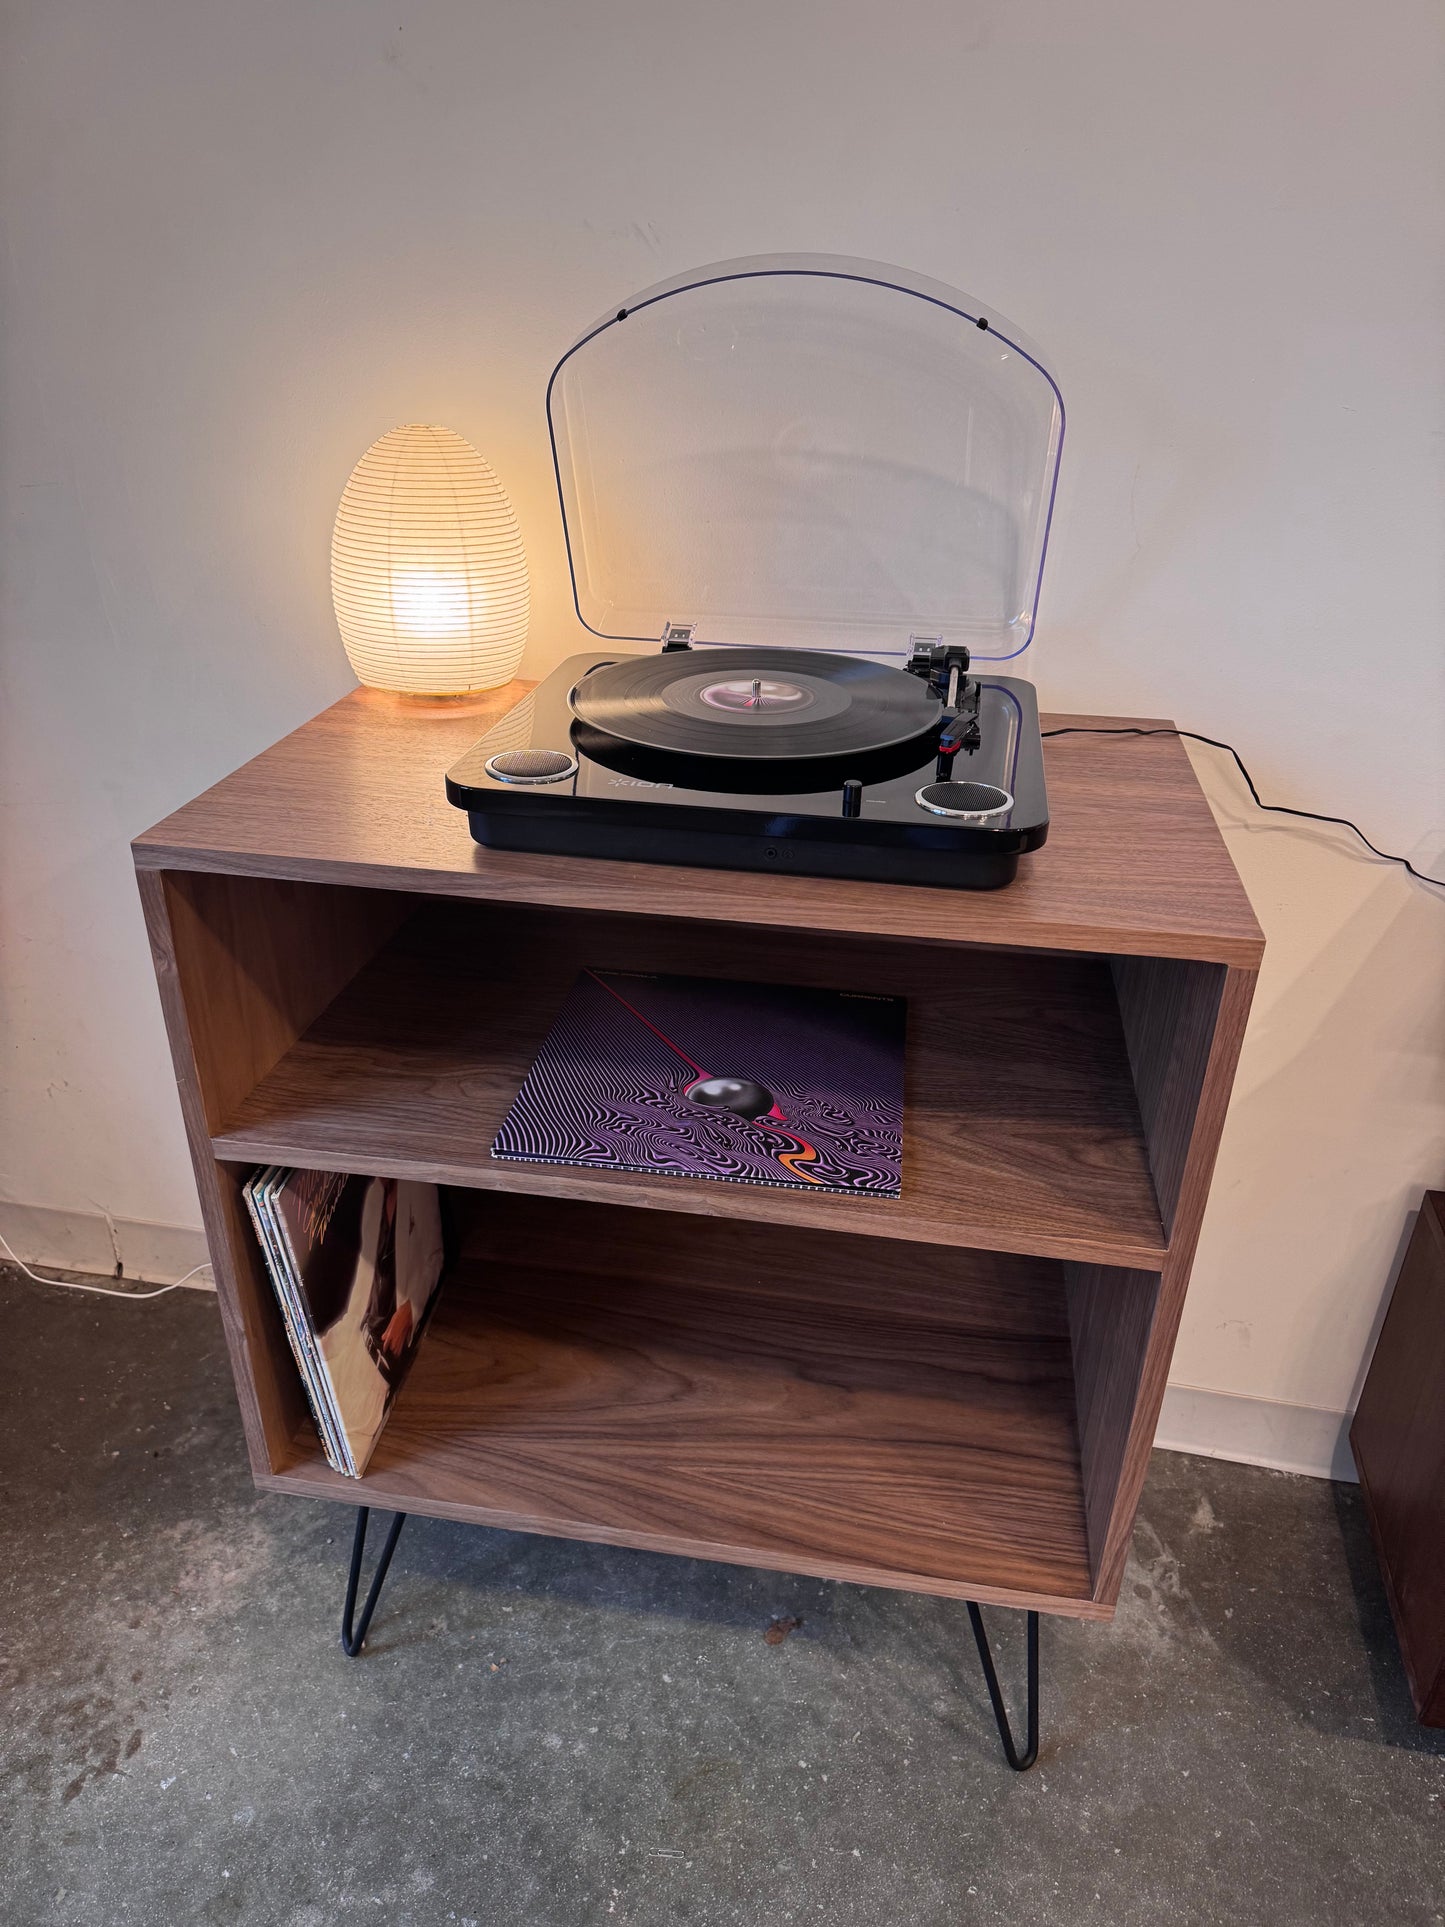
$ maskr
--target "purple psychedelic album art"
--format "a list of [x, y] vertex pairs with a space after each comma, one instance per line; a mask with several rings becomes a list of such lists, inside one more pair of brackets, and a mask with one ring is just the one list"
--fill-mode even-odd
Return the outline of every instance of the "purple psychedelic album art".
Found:
[[894, 997], [587, 969], [578, 976], [491, 1148], [497, 1158], [889, 1197], [900, 1195], [906, 1002]]

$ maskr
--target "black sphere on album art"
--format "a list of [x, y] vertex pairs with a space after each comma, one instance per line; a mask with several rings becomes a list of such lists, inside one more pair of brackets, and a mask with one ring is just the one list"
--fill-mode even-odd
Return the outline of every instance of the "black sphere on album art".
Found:
[[697, 1080], [685, 1088], [684, 1095], [693, 1102], [711, 1108], [728, 1110], [747, 1120], [753, 1120], [773, 1110], [775, 1100], [772, 1094], [756, 1080], [724, 1075]]

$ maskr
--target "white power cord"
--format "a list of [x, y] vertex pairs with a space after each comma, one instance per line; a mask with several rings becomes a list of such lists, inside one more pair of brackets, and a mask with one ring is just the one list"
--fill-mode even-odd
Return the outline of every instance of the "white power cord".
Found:
[[200, 1271], [212, 1269], [208, 1261], [196, 1266], [181, 1278], [154, 1291], [136, 1292], [80, 1283], [67, 1279], [45, 1277], [33, 1270], [18, 1257], [1, 1235], [0, 1249], [23, 1274], [35, 1282], [64, 1289], [70, 1289], [137, 1302], [156, 1298], [174, 1290], [185, 1284]]

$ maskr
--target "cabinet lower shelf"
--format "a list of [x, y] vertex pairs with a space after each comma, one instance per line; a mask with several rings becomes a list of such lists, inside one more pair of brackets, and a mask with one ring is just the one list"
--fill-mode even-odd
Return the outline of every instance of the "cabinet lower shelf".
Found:
[[276, 1489], [547, 1534], [1089, 1616], [1092, 1589], [1062, 1267], [1046, 1260], [914, 1245], [905, 1254], [879, 1240], [727, 1222], [686, 1236], [667, 1214], [504, 1196], [473, 1196], [464, 1249], [445, 1285], [436, 1315], [363, 1481], [342, 1480], [324, 1465], [309, 1424], [297, 1430], [295, 1460], [261, 1482]]

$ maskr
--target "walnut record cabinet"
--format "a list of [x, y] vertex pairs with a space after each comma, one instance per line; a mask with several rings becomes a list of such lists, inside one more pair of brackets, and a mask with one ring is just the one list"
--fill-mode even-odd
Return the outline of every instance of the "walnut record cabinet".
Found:
[[[359, 1507], [344, 1638], [357, 1651], [385, 1566], [352, 1624], [367, 1509], [409, 1512], [951, 1596], [967, 1601], [1010, 1764], [1028, 1765], [1036, 1748], [1038, 1613], [1107, 1620], [1117, 1598], [1263, 942], [1182, 745], [1172, 736], [1064, 734], [1045, 743], [1053, 830], [1010, 887], [989, 893], [482, 850], [443, 793], [442, 773], [526, 687], [433, 706], [357, 690], [136, 841], [134, 854], [252, 1468], [260, 1488]], [[910, 1000], [902, 1198], [873, 1200], [491, 1160], [492, 1136], [582, 964], [899, 992]], [[449, 1190], [460, 1242], [431, 1327], [363, 1480], [349, 1482], [326, 1467], [240, 1192], [266, 1162], [435, 1180]], [[982, 1603], [1029, 1613], [1029, 1745], [1014, 1747], [977, 1610]], [[1047, 729], [1111, 720], [1050, 716]]]

